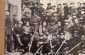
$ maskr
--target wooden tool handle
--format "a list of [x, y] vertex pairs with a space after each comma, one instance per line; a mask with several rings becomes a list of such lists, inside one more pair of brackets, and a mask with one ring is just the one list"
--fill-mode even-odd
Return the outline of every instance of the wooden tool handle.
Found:
[[66, 53], [66, 55], [76, 48], [78, 46], [82, 43], [80, 42], [76, 45], [70, 50]]
[[39, 51], [43, 46], [43, 44], [35, 53], [36, 55], [38, 51], [39, 53]]
[[56, 52], [55, 55], [57, 54], [65, 42], [67, 40], [64, 40]]

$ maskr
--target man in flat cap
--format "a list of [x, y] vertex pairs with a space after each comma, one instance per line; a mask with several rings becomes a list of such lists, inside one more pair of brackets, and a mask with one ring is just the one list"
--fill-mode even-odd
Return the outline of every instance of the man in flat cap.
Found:
[[46, 10], [47, 8], [47, 10], [52, 9], [51, 3], [48, 3], [47, 6]]
[[77, 4], [78, 8], [77, 6], [77, 14], [78, 18], [80, 14], [81, 16], [81, 8], [82, 10], [81, 3], [79, 1]]
[[82, 8], [85, 9], [85, 3], [84, 1]]
[[43, 4], [41, 3], [39, 7], [39, 15], [42, 19], [44, 14], [45, 9], [43, 8]]
[[64, 6], [63, 11], [64, 9], [64, 15], [66, 19], [67, 17], [67, 16], [69, 13], [69, 11], [67, 3], [64, 3], [63, 6]]

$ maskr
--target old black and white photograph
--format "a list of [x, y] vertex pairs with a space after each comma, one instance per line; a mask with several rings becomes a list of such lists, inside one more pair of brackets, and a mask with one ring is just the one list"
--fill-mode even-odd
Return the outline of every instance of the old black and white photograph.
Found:
[[7, 55], [85, 55], [85, 0], [5, 0], [5, 16], [6, 14], [5, 23], [5, 50], [4, 54]]

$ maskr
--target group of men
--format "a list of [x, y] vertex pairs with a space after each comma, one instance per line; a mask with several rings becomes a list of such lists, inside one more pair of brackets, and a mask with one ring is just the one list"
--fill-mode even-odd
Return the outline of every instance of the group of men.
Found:
[[23, 15], [20, 22], [17, 20], [17, 16], [15, 13], [13, 16], [13, 21], [11, 21], [9, 16], [7, 14], [6, 19], [6, 44], [7, 42], [6, 47], [7, 51], [10, 52], [15, 51], [15, 52], [19, 51], [24, 53], [25, 54], [27, 52], [35, 53], [36, 55], [38, 54], [43, 55], [41, 54], [46, 55], [77, 55], [81, 53], [81, 54], [84, 53], [85, 55], [85, 52], [82, 51], [85, 51], [85, 42], [84, 44], [85, 36], [84, 38], [85, 34], [85, 3], [83, 3], [83, 4], [79, 2], [77, 3], [77, 7], [75, 7], [75, 3], [73, 2], [69, 4], [69, 7], [67, 3], [59, 4], [57, 5], [57, 9], [55, 5], [53, 6], [52, 7], [50, 2], [49, 4], [48, 2], [47, 7], [45, 10], [43, 7], [45, 5], [36, 3], [32, 4], [34, 6], [31, 6], [27, 3], [23, 4], [26, 6], [22, 9], [23, 11]]

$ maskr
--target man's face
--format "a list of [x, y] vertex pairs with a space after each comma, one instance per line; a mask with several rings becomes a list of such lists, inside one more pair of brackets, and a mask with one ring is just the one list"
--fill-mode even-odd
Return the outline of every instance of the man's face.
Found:
[[30, 17], [30, 13], [29, 12], [25, 14], [27, 15], [25, 16]]
[[46, 22], [43, 22], [43, 26], [46, 26]]
[[7, 11], [4, 13], [8, 16], [9, 16], [9, 12]]
[[78, 5], [76, 6], [81, 7], [81, 4], [79, 3], [76, 4]]
[[85, 4], [82, 5], [85, 7]]
[[70, 7], [74, 7], [75, 6], [74, 2], [73, 4], [70, 4]]
[[64, 24], [67, 26], [70, 24], [67, 22]]
[[28, 8], [31, 8], [32, 7], [30, 3], [28, 6]]
[[34, 14], [34, 17], [37, 17], [37, 14]]
[[84, 14], [85, 12], [83, 11], [81, 11], [81, 14]]
[[55, 9], [57, 7], [52, 7], [52, 9]]
[[49, 11], [48, 13], [45, 14], [50, 15]]
[[61, 26], [61, 22], [58, 22], [58, 26]]
[[48, 5], [48, 7], [51, 7], [51, 5]]
[[72, 15], [67, 15], [68, 18], [72, 17], [70, 16]]
[[64, 13], [62, 13], [62, 16], [64, 16]]
[[62, 6], [60, 5], [58, 5], [58, 8], [62, 8]]
[[13, 25], [16, 27], [17, 27], [17, 24]]
[[73, 18], [76, 18], [76, 15], [73, 15]]
[[70, 4], [70, 7], [72, 7], [72, 4]]
[[26, 26], [29, 26], [29, 22], [28, 23], [27, 21]]
[[56, 13], [53, 14], [56, 18], [57, 14]]
[[43, 5], [40, 5], [40, 7], [43, 7]]
[[68, 5], [66, 4], [63, 6], [66, 7]]
[[19, 24], [19, 28], [20, 27], [23, 25]]
[[36, 7], [37, 7], [37, 4], [33, 5]]
[[76, 18], [75, 20], [75, 24], [79, 24], [78, 20]]

